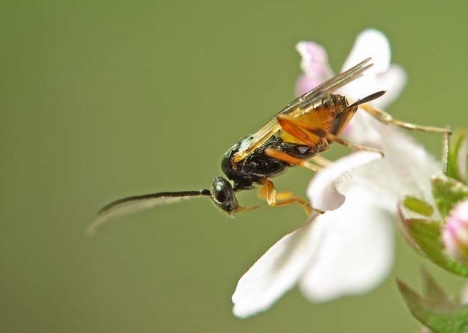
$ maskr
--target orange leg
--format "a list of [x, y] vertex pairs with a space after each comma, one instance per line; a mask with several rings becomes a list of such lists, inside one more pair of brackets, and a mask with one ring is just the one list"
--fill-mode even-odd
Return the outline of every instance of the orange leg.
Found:
[[312, 127], [308, 124], [302, 123], [291, 117], [283, 115], [278, 115], [278, 121], [284, 131], [295, 137], [298, 140], [311, 147], [315, 147], [319, 143], [327, 144], [330, 142], [335, 142], [347, 147], [357, 150], [361, 150], [375, 152], [379, 153], [383, 155], [381, 151], [372, 147], [360, 145], [344, 139], [328, 132], [320, 128]]
[[285, 162], [289, 163], [293, 165], [297, 165], [305, 167], [315, 172], [319, 171], [322, 168], [319, 166], [302, 159], [295, 157], [292, 156], [288, 154], [271, 148], [266, 148], [264, 152], [265, 155]]
[[266, 179], [262, 181], [262, 186], [259, 193], [259, 196], [267, 201], [268, 205], [272, 207], [283, 206], [289, 205], [295, 203], [300, 204], [305, 210], [308, 216], [312, 213], [312, 209], [320, 213], [324, 213], [315, 209], [308, 203], [299, 198], [294, 196], [291, 192], [277, 192], [274, 186], [274, 184], [270, 181]]
[[294, 118], [284, 115], [278, 115], [277, 120], [283, 130], [288, 133], [294, 137], [302, 143], [311, 147], [315, 147], [319, 144], [326, 144], [324, 135], [321, 133], [317, 134], [310, 131], [302, 124]]

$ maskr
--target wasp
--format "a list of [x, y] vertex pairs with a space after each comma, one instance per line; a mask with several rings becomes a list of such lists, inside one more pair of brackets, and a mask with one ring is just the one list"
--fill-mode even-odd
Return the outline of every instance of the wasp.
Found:
[[221, 163], [222, 170], [226, 177], [215, 177], [210, 188], [194, 191], [161, 192], [127, 197], [111, 202], [100, 210], [97, 218], [90, 226], [91, 233], [110, 220], [127, 214], [160, 205], [196, 197], [208, 197], [218, 207], [230, 215], [253, 208], [240, 206], [236, 197], [237, 192], [260, 186], [260, 197], [264, 198], [270, 206], [283, 206], [296, 203], [304, 207], [308, 214], [314, 209], [311, 205], [289, 192], [277, 192], [270, 179], [284, 173], [289, 167], [302, 166], [316, 171], [324, 165], [323, 160], [317, 159], [315, 164], [310, 161], [329, 148], [334, 142], [353, 148], [380, 152], [376, 149], [358, 145], [341, 138], [341, 134], [360, 106], [383, 123], [392, 124], [411, 129], [445, 133], [448, 129], [416, 125], [396, 120], [383, 111], [374, 107], [367, 103], [383, 95], [385, 91], [378, 91], [352, 103], [344, 96], [333, 93], [338, 89], [359, 78], [372, 66], [371, 59], [369, 58], [339, 74], [299, 97], [288, 104], [255, 133], [243, 138], [225, 153]]

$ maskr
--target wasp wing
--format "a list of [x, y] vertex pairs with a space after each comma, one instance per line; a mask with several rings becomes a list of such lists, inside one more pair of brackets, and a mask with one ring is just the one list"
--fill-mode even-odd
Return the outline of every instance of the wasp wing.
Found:
[[320, 101], [336, 90], [353, 81], [362, 76], [363, 72], [372, 66], [371, 58], [368, 58], [348, 70], [341, 73], [326, 81], [320, 85], [292, 101], [292, 102], [287, 105], [278, 113], [269, 120], [261, 129], [244, 141], [239, 150], [234, 157], [235, 161], [237, 162], [242, 160], [250, 154], [257, 148], [264, 143], [281, 128], [276, 118], [278, 114], [291, 114], [295, 112], [300, 112], [309, 106]]
[[162, 192], [142, 195], [128, 197], [116, 200], [108, 204], [99, 211], [98, 216], [87, 228], [87, 233], [91, 236], [95, 234], [97, 230], [112, 220], [119, 218], [125, 215], [145, 210], [156, 206], [168, 204], [194, 197], [211, 196], [211, 192], [208, 190], [201, 190], [199, 191]]
[[370, 62], [371, 58], [368, 58], [351, 68], [335, 76], [313, 89], [299, 97], [283, 108], [279, 113], [284, 114], [289, 114], [298, 109], [301, 109], [310, 105], [340, 88], [362, 76], [363, 72], [373, 66]]

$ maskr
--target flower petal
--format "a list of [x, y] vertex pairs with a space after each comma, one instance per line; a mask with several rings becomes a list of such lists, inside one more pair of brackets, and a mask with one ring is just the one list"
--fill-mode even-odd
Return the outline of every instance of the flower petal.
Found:
[[320, 78], [311, 78], [306, 75], [302, 74], [301, 74], [298, 79], [296, 83], [295, 92], [295, 96], [298, 97], [313, 89], [323, 82], [324, 81]]
[[[333, 195], [340, 194], [346, 197], [345, 201], [338, 209], [325, 213], [317, 219], [316, 229], [320, 229], [322, 224], [327, 224], [329, 230], [322, 231], [325, 236], [321, 239], [321, 246], [314, 263], [304, 275], [300, 285], [307, 297], [316, 301], [326, 301], [347, 294], [363, 293], [375, 287], [389, 271], [393, 257], [392, 244], [393, 240], [391, 224], [398, 202], [407, 193], [432, 201], [430, 178], [433, 174], [441, 173], [440, 166], [424, 149], [398, 128], [381, 124], [367, 115], [364, 115], [379, 135], [385, 157], [374, 161], [365, 167], [352, 169], [335, 178], [336, 191]], [[324, 198], [330, 196], [329, 191], [321, 190], [325, 193], [315, 194]], [[313, 179], [313, 183], [322, 181]], [[334, 163], [341, 163], [342, 159]], [[317, 174], [317, 178], [323, 175]]]
[[319, 171], [312, 180], [307, 191], [308, 197], [314, 208], [325, 211], [336, 209], [342, 205], [345, 199], [343, 195], [337, 191], [336, 185], [336, 181], [340, 176], [342, 180], [348, 171], [382, 157], [380, 154], [372, 152], [360, 151], [342, 158], [333, 163], [329, 166]]
[[358, 108], [358, 111], [352, 119], [348, 125], [345, 130], [344, 135], [347, 139], [362, 145], [367, 145], [381, 147], [382, 145], [381, 140], [381, 134], [375, 126], [378, 121], [372, 116]]
[[[305, 74], [311, 76], [315, 76], [319, 74], [323, 68], [323, 64], [328, 66], [328, 58], [326, 50], [320, 45], [316, 43], [312, 42], [303, 41], [296, 44], [296, 49], [301, 57], [301, 68]], [[316, 70], [319, 69], [319, 71]]]
[[359, 34], [351, 51], [343, 66], [342, 71], [346, 70], [363, 60], [369, 57], [372, 58], [373, 65], [362, 78], [348, 84], [341, 90], [343, 94], [355, 98], [363, 98], [377, 91], [378, 91], [378, 82], [377, 75], [384, 73], [388, 70], [390, 66], [391, 52], [389, 43], [385, 35], [380, 31], [373, 29], [368, 29]]
[[328, 57], [324, 48], [317, 43], [304, 41], [297, 44], [296, 48], [301, 57], [301, 68], [304, 74], [300, 76], [296, 84], [295, 95], [299, 96], [311, 90], [331, 77], [333, 73], [328, 63]]
[[390, 211], [396, 212], [397, 202], [404, 197], [409, 195], [415, 196], [431, 204], [433, 201], [432, 194], [431, 177], [442, 173], [440, 164], [419, 144], [415, 140], [400, 129], [393, 126], [383, 124], [373, 119], [367, 119], [374, 123], [373, 127], [380, 135], [380, 143], [385, 156], [367, 168], [358, 168], [350, 172], [350, 176], [356, 181], [360, 182], [361, 186], [365, 186], [369, 192], [373, 193], [385, 203]]
[[373, 288], [381, 282], [390, 271], [393, 260], [393, 241], [392, 218], [384, 208], [380, 206], [378, 202], [379, 198], [364, 188], [352, 187], [346, 194], [346, 201], [340, 208], [322, 215], [317, 220], [317, 230], [321, 224], [328, 224], [328, 230], [324, 231], [321, 241], [320, 252], [301, 280], [300, 287], [307, 298], [314, 301], [327, 301], [343, 295], [363, 293]]
[[460, 260], [468, 263], [468, 200], [464, 200], [459, 202], [451, 212], [442, 229], [442, 239], [448, 254]]
[[346, 70], [363, 60], [369, 57], [372, 57], [374, 65], [371, 69], [377, 73], [382, 73], [388, 70], [390, 64], [391, 54], [390, 45], [385, 35], [381, 32], [375, 29], [366, 29], [358, 35], [352, 49], [343, 66], [342, 71]]
[[238, 317], [244, 318], [265, 310], [269, 308], [276, 300], [295, 285], [303, 273], [309, 263], [310, 259], [318, 249], [321, 232], [315, 229], [315, 221], [312, 219], [318, 214], [314, 214], [309, 221], [296, 230], [281, 239], [274, 245], [245, 273], [239, 281], [232, 299], [234, 306], [233, 312]]
[[372, 104], [380, 108], [384, 109], [388, 107], [397, 97], [399, 97], [403, 89], [406, 85], [407, 79], [407, 74], [401, 66], [392, 64], [386, 72], [382, 73], [377, 76], [377, 84], [376, 91], [382, 90], [387, 92], [384, 95], [373, 101], [372, 100]]

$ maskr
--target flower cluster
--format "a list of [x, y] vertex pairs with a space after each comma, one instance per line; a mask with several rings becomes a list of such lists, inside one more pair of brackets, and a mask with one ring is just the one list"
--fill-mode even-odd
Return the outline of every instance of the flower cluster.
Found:
[[[383, 150], [385, 157], [369, 152], [355, 152], [338, 160], [316, 174], [308, 188], [308, 195], [313, 206], [327, 212], [319, 216], [314, 215], [299, 228], [281, 239], [266, 252], [245, 274], [239, 281], [233, 297], [235, 316], [246, 317], [267, 309], [290, 288], [297, 285], [306, 297], [312, 301], [327, 301], [344, 295], [364, 293], [378, 285], [389, 273], [393, 260], [393, 220], [398, 210], [398, 202], [406, 195], [423, 196], [424, 200], [431, 202], [430, 189], [432, 175], [442, 175], [439, 163], [418, 144], [398, 128], [382, 124], [361, 109], [350, 123], [345, 133], [348, 138], [360, 144], [376, 145]], [[406, 74], [400, 66], [391, 64], [390, 46], [387, 39], [381, 32], [371, 29], [360, 33], [342, 71], [368, 57], [372, 57], [374, 65], [363, 77], [343, 87], [339, 93], [356, 100], [379, 90], [387, 90], [386, 94], [374, 102], [377, 107], [386, 108], [400, 93], [406, 82]], [[297, 47], [302, 59], [303, 73], [298, 80], [296, 94], [301, 94], [332, 76], [326, 52], [322, 46], [311, 42], [300, 42]]]

